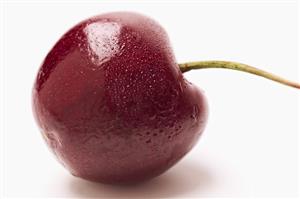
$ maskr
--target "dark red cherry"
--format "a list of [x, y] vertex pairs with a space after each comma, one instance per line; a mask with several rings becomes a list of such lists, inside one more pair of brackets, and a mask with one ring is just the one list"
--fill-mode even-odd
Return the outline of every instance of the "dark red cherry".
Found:
[[204, 96], [195, 86], [185, 80], [173, 54], [167, 35], [162, 27], [154, 21], [139, 14], [118, 12], [101, 15], [86, 20], [80, 23], [67, 32], [55, 45], [48, 54], [39, 70], [33, 90], [33, 107], [37, 122], [44, 138], [49, 147], [63, 165], [74, 175], [85, 179], [107, 183], [130, 183], [145, 180], [159, 175], [171, 167], [190, 151], [197, 141], [204, 129], [207, 117], [207, 108]]
[[73, 175], [89, 180], [107, 183], [132, 183], [142, 181], [159, 175], [171, 167], [189, 152], [198, 140], [205, 127], [208, 112], [205, 98], [202, 92], [184, 79], [182, 73], [193, 69], [214, 68], [223, 68], [237, 70], [261, 76], [300, 89], [300, 85], [256, 68], [241, 63], [224, 61], [205, 61], [177, 64], [170, 45], [167, 35], [162, 27], [154, 21], [144, 16], [138, 14], [117, 12], [97, 16], [86, 20], [80, 23], [67, 32], [55, 45], [48, 54], [39, 70], [33, 89], [33, 110], [42, 134], [46, 142], [58, 159]]

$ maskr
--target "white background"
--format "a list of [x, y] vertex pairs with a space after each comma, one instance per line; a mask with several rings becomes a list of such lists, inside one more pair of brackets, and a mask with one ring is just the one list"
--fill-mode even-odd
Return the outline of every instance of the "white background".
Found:
[[297, 81], [298, 66], [297, 59], [297, 8], [294, 1], [202, 1], [198, 3], [140, 3], [136, 2], [126, 3], [119, 2], [107, 3], [90, 2], [86, 3], [31, 3], [5, 2], [1, 11], [4, 16], [4, 36], [1, 43], [2, 52], [1, 79], [4, 101], [1, 112], [4, 126], [1, 135], [4, 169], [1, 178], [4, 182], [4, 196], [45, 197], [85, 197], [94, 196], [106, 198], [111, 197], [162, 197], [237, 196], [296, 196], [299, 171], [298, 157], [299, 111], [299, 91], [252, 75], [239, 72], [211, 69], [186, 73], [185, 77], [205, 91], [209, 104], [210, 112], [208, 125], [198, 145], [178, 164], [160, 177], [138, 186], [130, 187], [117, 187], [93, 183], [73, 177], [54, 159], [44, 143], [33, 118], [31, 108], [31, 89], [39, 66], [48, 52], [61, 35], [76, 23], [93, 15], [116, 10], [138, 11], [157, 20], [168, 32], [178, 62], [215, 59], [237, 61], [249, 64]]

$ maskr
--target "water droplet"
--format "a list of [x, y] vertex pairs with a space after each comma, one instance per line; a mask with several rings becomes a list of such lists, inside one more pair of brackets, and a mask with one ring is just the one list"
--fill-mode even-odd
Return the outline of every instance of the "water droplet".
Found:
[[191, 116], [192, 119], [196, 120], [199, 113], [199, 110], [197, 106], [195, 105], [194, 104]]
[[156, 119], [156, 115], [154, 115], [150, 117], [149, 120], [155, 120]]

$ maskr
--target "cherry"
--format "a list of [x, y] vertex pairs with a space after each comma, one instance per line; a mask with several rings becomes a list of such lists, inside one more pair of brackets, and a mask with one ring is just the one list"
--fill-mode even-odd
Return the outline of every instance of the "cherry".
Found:
[[39, 70], [33, 89], [33, 111], [39, 127], [47, 144], [62, 164], [74, 175], [86, 179], [106, 183], [130, 183], [142, 181], [159, 175], [171, 167], [190, 151], [197, 141], [205, 128], [208, 113], [206, 99], [202, 92], [184, 78], [182, 73], [193, 69], [206, 68], [228, 68], [253, 73], [292, 86], [299, 88], [298, 84], [290, 82], [260, 70], [240, 63], [217, 61], [192, 62], [183, 64], [177, 64], [164, 29], [154, 21], [142, 15], [126, 12], [117, 12], [100, 15], [83, 21], [64, 34], [47, 55]]

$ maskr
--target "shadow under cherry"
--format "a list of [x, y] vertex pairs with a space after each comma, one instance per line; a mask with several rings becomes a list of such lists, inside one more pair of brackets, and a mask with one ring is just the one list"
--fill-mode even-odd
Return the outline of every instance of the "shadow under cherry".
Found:
[[203, 193], [207, 191], [214, 183], [214, 179], [212, 174], [210, 170], [202, 166], [195, 162], [189, 161], [182, 161], [172, 168], [167, 172], [162, 175], [151, 180], [140, 184], [127, 186], [116, 186], [103, 184], [99, 183], [91, 182], [74, 177], [70, 178], [69, 185], [70, 191], [77, 197], [89, 197], [106, 198], [110, 197], [119, 198], [141, 198], [168, 197], [185, 196], [192, 192]]

